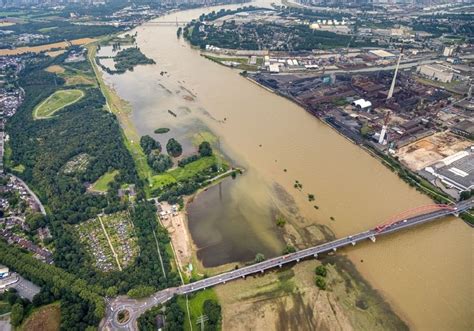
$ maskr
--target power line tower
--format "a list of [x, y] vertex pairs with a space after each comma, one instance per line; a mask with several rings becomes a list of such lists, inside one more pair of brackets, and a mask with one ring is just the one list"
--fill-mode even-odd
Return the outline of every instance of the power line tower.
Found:
[[204, 331], [204, 326], [206, 321], [208, 321], [208, 319], [207, 315], [202, 315], [197, 318], [196, 323], [198, 325], [200, 325], [201, 331]]

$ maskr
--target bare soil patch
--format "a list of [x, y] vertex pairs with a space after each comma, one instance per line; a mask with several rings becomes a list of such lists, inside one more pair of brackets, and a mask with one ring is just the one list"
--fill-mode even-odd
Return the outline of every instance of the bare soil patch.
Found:
[[410, 168], [411, 170], [418, 171], [444, 158], [467, 148], [472, 145], [472, 143], [453, 134], [447, 131], [435, 134], [403, 147], [399, 149], [396, 155], [399, 157], [400, 161]]
[[173, 212], [171, 206], [166, 203], [161, 203], [163, 211], [160, 215], [160, 221], [167, 230], [171, 238], [171, 241], [176, 254], [179, 266], [183, 269], [188, 264], [192, 262], [192, 241], [187, 226], [187, 220], [185, 212], [181, 211]]
[[58, 65], [54, 65], [47, 67], [45, 70], [52, 73], [60, 74], [65, 72], [65, 69], [62, 67]]
[[226, 330], [279, 330], [284, 331], [295, 330], [403, 330], [407, 329], [406, 325], [395, 315], [387, 309], [388, 305], [381, 300], [372, 290], [366, 288], [366, 284], [356, 276], [351, 276], [350, 268], [341, 267], [338, 263], [326, 265], [328, 272], [326, 279], [328, 285], [327, 290], [319, 290], [314, 281], [315, 277], [314, 268], [322, 262], [314, 260], [300, 263], [290, 268], [284, 268], [276, 271], [250, 277], [221, 286], [216, 287], [216, 292], [223, 309], [223, 323], [222, 328]]

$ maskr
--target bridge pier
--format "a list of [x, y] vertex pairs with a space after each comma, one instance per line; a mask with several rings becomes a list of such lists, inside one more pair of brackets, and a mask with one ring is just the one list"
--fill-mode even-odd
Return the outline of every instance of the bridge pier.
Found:
[[376, 238], [373, 234], [371, 237], [370, 235], [370, 240], [375, 243], [376, 242]]
[[357, 244], [355, 243], [357, 242], [353, 241], [351, 242], [352, 246], [355, 246]]
[[316, 253], [312, 256], [314, 256], [314, 258], [318, 258], [318, 254]]
[[337, 251], [337, 248], [335, 247], [331, 249], [335, 252]]
[[280, 269], [282, 266], [282, 264], [279, 264]]
[[264, 273], [264, 269], [263, 270], [262, 268], [261, 273]]
[[297, 257], [296, 262], [299, 262], [301, 260], [298, 258]]

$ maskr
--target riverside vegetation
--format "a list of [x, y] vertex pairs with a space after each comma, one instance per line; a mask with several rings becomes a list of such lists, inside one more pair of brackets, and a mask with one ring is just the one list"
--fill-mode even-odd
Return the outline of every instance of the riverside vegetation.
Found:
[[[26, 181], [44, 203], [48, 213], [44, 220], [51, 230], [54, 240], [54, 266], [42, 263], [20, 249], [0, 241], [0, 263], [4, 264], [41, 286], [41, 291], [35, 300], [39, 305], [59, 300], [63, 303], [61, 327], [69, 330], [82, 329], [97, 325], [105, 312], [105, 304], [103, 297], [126, 293], [132, 289], [147, 286], [156, 290], [178, 284], [178, 275], [171, 270], [170, 257], [166, 250], [169, 240], [166, 230], [157, 223], [155, 206], [145, 201], [144, 184], [138, 177], [133, 160], [124, 143], [116, 116], [104, 110], [105, 100], [99, 89], [94, 86], [79, 86], [85, 95], [75, 103], [65, 107], [49, 120], [35, 121], [32, 114], [35, 107], [49, 96], [63, 88], [66, 80], [44, 69], [54, 65], [62, 65], [67, 53], [53, 59], [40, 56], [26, 64], [26, 68], [20, 73], [19, 82], [25, 91], [25, 99], [15, 115], [8, 121], [7, 130], [10, 136], [9, 147], [12, 153], [6, 163], [8, 171], [23, 170], [15, 173]], [[134, 226], [140, 253], [133, 263], [125, 268], [123, 272], [113, 271], [105, 273], [95, 269], [92, 259], [76, 236], [71, 225], [83, 222], [94, 217], [100, 212], [111, 213], [129, 209], [128, 204], [119, 198], [117, 191], [123, 184], [134, 184], [136, 189], [136, 204], [129, 212]], [[87, 194], [85, 182], [94, 182], [114, 169], [119, 171], [110, 182], [105, 195]], [[88, 155], [88, 165], [80, 170], [66, 173], [61, 171], [70, 160], [81, 154]], [[156, 249], [157, 241], [162, 253], [162, 265]]]
[[[64, 65], [67, 52], [54, 58], [39, 56], [26, 63], [25, 69], [20, 73], [19, 82], [25, 91], [25, 99], [15, 115], [8, 122], [7, 130], [11, 138], [8, 147], [11, 151], [6, 162], [6, 170], [19, 176], [34, 190], [45, 205], [48, 214], [42, 219], [42, 225], [48, 225], [53, 235], [54, 265], [44, 264], [19, 248], [0, 241], [0, 263], [5, 264], [40, 286], [42, 291], [34, 298], [34, 303], [39, 306], [61, 301], [61, 329], [78, 330], [97, 326], [106, 311], [104, 298], [124, 294], [139, 296], [179, 284], [179, 277], [172, 268], [168, 234], [156, 220], [156, 209], [153, 204], [147, 201], [145, 191], [146, 179], [139, 178], [134, 161], [126, 144], [118, 121], [115, 115], [105, 110], [105, 100], [97, 84], [80, 85], [70, 81], [67, 85], [84, 93], [82, 98], [71, 104], [67, 104], [51, 118], [39, 121], [34, 119], [33, 110], [51, 95], [64, 88], [66, 81], [60, 74], [45, 69]], [[89, 251], [79, 239], [73, 226], [94, 218], [100, 213], [111, 214], [124, 210], [129, 213], [140, 254], [122, 272], [115, 270], [105, 272], [97, 268]], [[210, 143], [202, 142], [196, 154], [180, 160], [177, 168], [166, 171], [170, 164], [155, 170], [156, 175], [171, 178], [166, 185], [156, 187], [154, 193], [158, 194], [160, 199], [172, 202], [182, 202], [182, 196], [193, 193], [199, 188], [209, 184], [212, 178], [228, 170], [228, 166], [219, 156], [214, 155]], [[141, 148], [149, 157], [147, 161], [153, 166], [161, 154], [161, 145], [152, 138], [144, 137], [141, 142]], [[131, 184], [135, 186], [136, 195], [132, 209], [127, 201], [118, 196], [118, 189]], [[170, 139], [167, 145], [168, 153], [175, 157], [181, 155], [182, 147], [175, 139]], [[97, 183], [104, 194], [92, 194], [87, 192], [88, 183]], [[88, 160], [79, 167], [74, 167], [78, 158]], [[85, 63], [80, 65], [81, 70], [90, 70]]]

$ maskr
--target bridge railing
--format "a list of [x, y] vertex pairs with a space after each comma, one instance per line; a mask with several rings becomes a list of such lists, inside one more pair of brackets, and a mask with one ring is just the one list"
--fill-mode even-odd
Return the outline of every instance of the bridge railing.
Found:
[[379, 233], [389, 227], [397, 223], [402, 222], [414, 217], [427, 214], [434, 212], [444, 210], [453, 211], [457, 210], [455, 205], [439, 204], [431, 204], [417, 207], [403, 212], [391, 218], [383, 223], [378, 225], [373, 230]]

